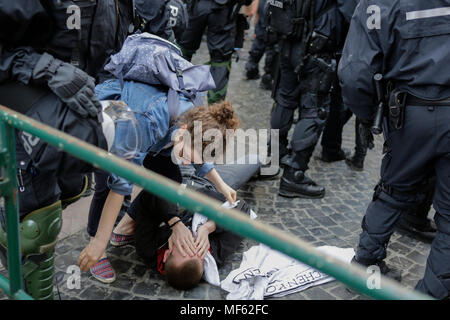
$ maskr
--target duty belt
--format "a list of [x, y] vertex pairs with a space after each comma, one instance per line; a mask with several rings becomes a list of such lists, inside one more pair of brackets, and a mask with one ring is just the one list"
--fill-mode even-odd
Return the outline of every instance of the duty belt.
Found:
[[425, 107], [432, 106], [449, 106], [450, 108], [450, 98], [439, 100], [434, 101], [432, 100], [424, 100], [408, 94], [406, 100], [406, 105], [415, 106], [427, 106]]

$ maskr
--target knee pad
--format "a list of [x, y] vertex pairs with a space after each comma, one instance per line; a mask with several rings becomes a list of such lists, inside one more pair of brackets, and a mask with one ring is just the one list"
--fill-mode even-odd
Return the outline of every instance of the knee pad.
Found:
[[[34, 211], [25, 216], [20, 225], [20, 239], [23, 269], [23, 275], [26, 292], [31, 295], [34, 299], [53, 299], [54, 250], [62, 225], [62, 211], [61, 202], [59, 201], [51, 205]], [[6, 239], [6, 232], [0, 227], [0, 245], [7, 250]]]

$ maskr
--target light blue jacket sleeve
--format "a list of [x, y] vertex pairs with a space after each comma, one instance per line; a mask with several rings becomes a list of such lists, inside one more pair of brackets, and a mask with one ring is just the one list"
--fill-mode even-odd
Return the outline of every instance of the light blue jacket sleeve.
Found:
[[204, 177], [207, 174], [214, 168], [214, 164], [212, 163], [205, 163], [203, 164], [193, 164], [194, 167], [196, 171], [195, 174], [200, 177]]
[[[107, 184], [110, 189], [116, 193], [117, 193], [124, 196], [129, 195], [131, 195], [133, 184], [127, 180], [114, 174], [111, 174], [108, 178]], [[146, 156], [146, 153], [145, 153], [140, 152], [134, 159], [130, 160], [132, 162], [140, 166], [142, 165], [144, 160]]]

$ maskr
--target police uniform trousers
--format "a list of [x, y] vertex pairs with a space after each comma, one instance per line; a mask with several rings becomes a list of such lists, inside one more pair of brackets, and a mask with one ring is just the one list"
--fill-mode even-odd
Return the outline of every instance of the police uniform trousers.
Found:
[[[271, 129], [279, 129], [280, 145], [280, 155], [286, 150], [288, 142], [288, 132], [292, 125], [294, 112], [299, 107], [299, 120], [296, 124], [292, 136], [290, 144], [292, 150], [286, 161], [281, 161], [286, 165], [298, 170], [307, 171], [309, 161], [325, 125], [327, 112], [329, 108], [330, 98], [329, 93], [324, 94], [320, 94], [314, 86], [318, 79], [323, 78], [323, 71], [316, 65], [309, 60], [307, 60], [300, 76], [294, 71], [299, 60], [294, 54], [289, 54], [287, 59], [283, 51], [287, 49], [283, 46], [280, 62], [280, 67], [279, 80], [275, 89], [275, 95], [276, 105], [271, 114]], [[294, 45], [290, 52], [298, 52], [298, 47]]]
[[402, 213], [415, 206], [424, 202], [427, 193], [417, 191], [423, 189], [423, 181], [434, 175], [436, 176], [435, 193], [433, 203], [436, 213], [434, 218], [437, 226], [437, 232], [428, 258], [424, 278], [417, 284], [417, 289], [440, 299], [444, 298], [449, 295], [450, 289], [450, 106], [434, 106], [430, 103], [430, 107], [407, 105], [405, 109], [404, 124], [401, 129], [395, 129], [390, 126], [385, 135], [385, 153], [381, 168], [381, 177], [382, 187], [374, 194], [374, 199], [369, 205], [362, 223], [362, 231], [356, 255], [357, 260], [364, 263], [370, 263], [386, 258], [386, 248], [390, 237], [394, 230], [395, 223]]
[[216, 85], [216, 89], [208, 91], [208, 102], [213, 103], [225, 99], [231, 67], [231, 58], [234, 50], [236, 26], [235, 19], [231, 19], [231, 6], [227, 5], [219, 5], [211, 0], [198, 0], [189, 13], [189, 23], [187, 28], [180, 38], [179, 43], [187, 59], [190, 60], [195, 52], [199, 49], [203, 35], [206, 28], [207, 44], [210, 56], [211, 73]]
[[[343, 102], [340, 85], [336, 81], [331, 92], [330, 97], [330, 113], [328, 118], [322, 135], [321, 144], [323, 149], [330, 154], [336, 154], [340, 152], [342, 145], [342, 135], [345, 124], [349, 121], [353, 114], [348, 108], [346, 108]], [[358, 147], [358, 140], [355, 141]], [[358, 139], [358, 134], [355, 138]]]
[[258, 69], [258, 64], [265, 53], [265, 57], [264, 70], [265, 74], [269, 74], [274, 78], [274, 69], [276, 62], [277, 57], [276, 46], [276, 35], [271, 33], [269, 35], [267, 32], [267, 23], [265, 13], [265, 9], [266, 1], [260, 1], [258, 9], [258, 20], [255, 26], [255, 37], [252, 43], [251, 49], [249, 51], [249, 59], [246, 65], [246, 69]]

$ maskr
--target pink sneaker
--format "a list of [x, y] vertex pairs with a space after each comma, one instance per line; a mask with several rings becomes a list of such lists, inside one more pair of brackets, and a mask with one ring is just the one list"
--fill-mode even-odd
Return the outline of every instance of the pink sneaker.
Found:
[[115, 281], [116, 279], [116, 275], [114, 269], [113, 269], [109, 259], [107, 258], [101, 258], [94, 266], [90, 268], [90, 271], [93, 277], [103, 283], [111, 283]]

